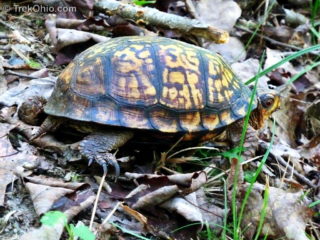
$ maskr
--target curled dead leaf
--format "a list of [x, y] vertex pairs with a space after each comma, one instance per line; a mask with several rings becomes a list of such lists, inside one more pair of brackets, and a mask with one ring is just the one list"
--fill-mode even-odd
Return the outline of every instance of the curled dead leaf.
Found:
[[50, 210], [54, 202], [61, 198], [61, 197], [74, 192], [74, 190], [58, 187], [52, 187], [45, 185], [30, 183], [26, 183], [26, 187], [30, 193], [31, 198], [36, 212], [39, 216], [44, 213]]

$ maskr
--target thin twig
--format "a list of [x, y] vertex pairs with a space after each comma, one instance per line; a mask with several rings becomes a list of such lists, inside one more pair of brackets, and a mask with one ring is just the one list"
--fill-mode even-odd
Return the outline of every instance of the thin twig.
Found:
[[10, 24], [9, 24], [1, 19], [0, 20], [0, 24], [1, 24], [11, 30], [15, 30], [15, 28]]
[[[271, 149], [270, 152], [271, 155], [275, 157], [276, 160], [287, 169], [293, 173], [298, 179], [306, 184], [310, 187], [315, 188], [317, 188], [317, 186], [313, 184], [310, 180], [295, 170], [291, 165], [287, 164], [287, 160], [286, 162], [282, 157], [277, 154]], [[268, 147], [266, 143], [262, 142], [261, 142], [260, 146], [264, 148], [265, 150]], [[285, 171], [287, 170], [282, 170]]]
[[[109, 220], [111, 217], [119, 207], [122, 203], [123, 202], [119, 201], [108, 215], [103, 221], [101, 224], [101, 226], [105, 225]], [[95, 235], [97, 232], [96, 230]]]
[[217, 43], [224, 43], [228, 41], [229, 35], [226, 31], [216, 28], [205, 23], [203, 23], [196, 19], [192, 19], [172, 14], [162, 12], [158, 10], [153, 8], [133, 6], [131, 5], [112, 0], [102, 0], [95, 3], [95, 9], [101, 12], [105, 13], [109, 15], [117, 15], [125, 19], [129, 19], [139, 25], [143, 25], [156, 26], [181, 32], [185, 34], [189, 34], [204, 38], [213, 41]]
[[295, 176], [300, 180], [306, 184], [310, 187], [315, 188], [317, 188], [318, 187], [311, 182], [311, 181], [301, 174], [296, 171], [291, 165], [287, 164], [287, 162], [280, 156], [275, 154], [271, 151], [270, 153], [276, 158], [276, 160], [280, 162], [280, 164], [284, 166], [291, 171], [292, 171]]
[[107, 172], [104, 172], [103, 176], [102, 176], [100, 184], [98, 190], [94, 205], [92, 212], [89, 228], [91, 231], [92, 229], [93, 223], [95, 215], [96, 212], [99, 199], [102, 189], [103, 185], [104, 182], [107, 174]]
[[15, 53], [27, 63], [29, 62], [29, 59], [18, 49], [16, 47], [12, 45], [11, 48]]
[[198, 13], [197, 13], [194, 5], [192, 0], [185, 0], [185, 4], [188, 11], [190, 15], [194, 18], [199, 19], [199, 17]]
[[23, 78], [34, 79], [38, 77], [33, 77], [33, 76], [21, 73], [16, 72], [11, 70], [7, 70], [6, 73], [17, 76]]

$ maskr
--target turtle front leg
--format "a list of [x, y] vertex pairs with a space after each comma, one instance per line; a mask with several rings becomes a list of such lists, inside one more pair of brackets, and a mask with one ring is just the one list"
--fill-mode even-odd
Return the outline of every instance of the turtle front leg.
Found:
[[65, 119], [51, 116], [48, 116], [41, 125], [39, 129], [33, 134], [30, 140], [31, 141], [32, 141], [37, 138], [44, 134], [45, 134], [50, 131], [54, 131], [65, 122]]
[[105, 132], [93, 133], [84, 138], [80, 143], [79, 148], [81, 155], [88, 159], [90, 165], [94, 161], [103, 167], [104, 173], [107, 173], [107, 168], [109, 164], [113, 166], [115, 170], [116, 180], [120, 174], [120, 168], [114, 154], [110, 153], [110, 151], [115, 150], [122, 146], [129, 140], [133, 137], [133, 132], [127, 131], [111, 131], [109, 132]]

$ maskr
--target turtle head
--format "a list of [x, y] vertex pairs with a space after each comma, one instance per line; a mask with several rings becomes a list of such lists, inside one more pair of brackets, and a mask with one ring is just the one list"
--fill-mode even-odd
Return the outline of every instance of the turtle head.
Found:
[[271, 114], [280, 108], [280, 105], [281, 101], [280, 96], [276, 91], [268, 90], [268, 92], [261, 92], [258, 96], [258, 104], [257, 108], [253, 111], [250, 120], [250, 124], [256, 129], [263, 127], [265, 121], [269, 118]]
[[269, 92], [267, 93], [263, 93], [260, 95], [259, 96], [259, 104], [261, 108], [262, 114], [264, 115], [265, 119], [269, 118], [270, 115], [274, 112], [280, 108], [280, 104], [281, 100], [279, 94], [275, 92]]

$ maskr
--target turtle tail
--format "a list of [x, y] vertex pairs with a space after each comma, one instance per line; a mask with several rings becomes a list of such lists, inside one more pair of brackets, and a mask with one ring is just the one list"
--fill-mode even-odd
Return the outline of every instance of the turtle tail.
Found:
[[33, 134], [30, 140], [31, 141], [50, 131], [54, 131], [62, 124], [63, 120], [63, 119], [50, 116], [48, 116], [41, 125], [39, 129]]

